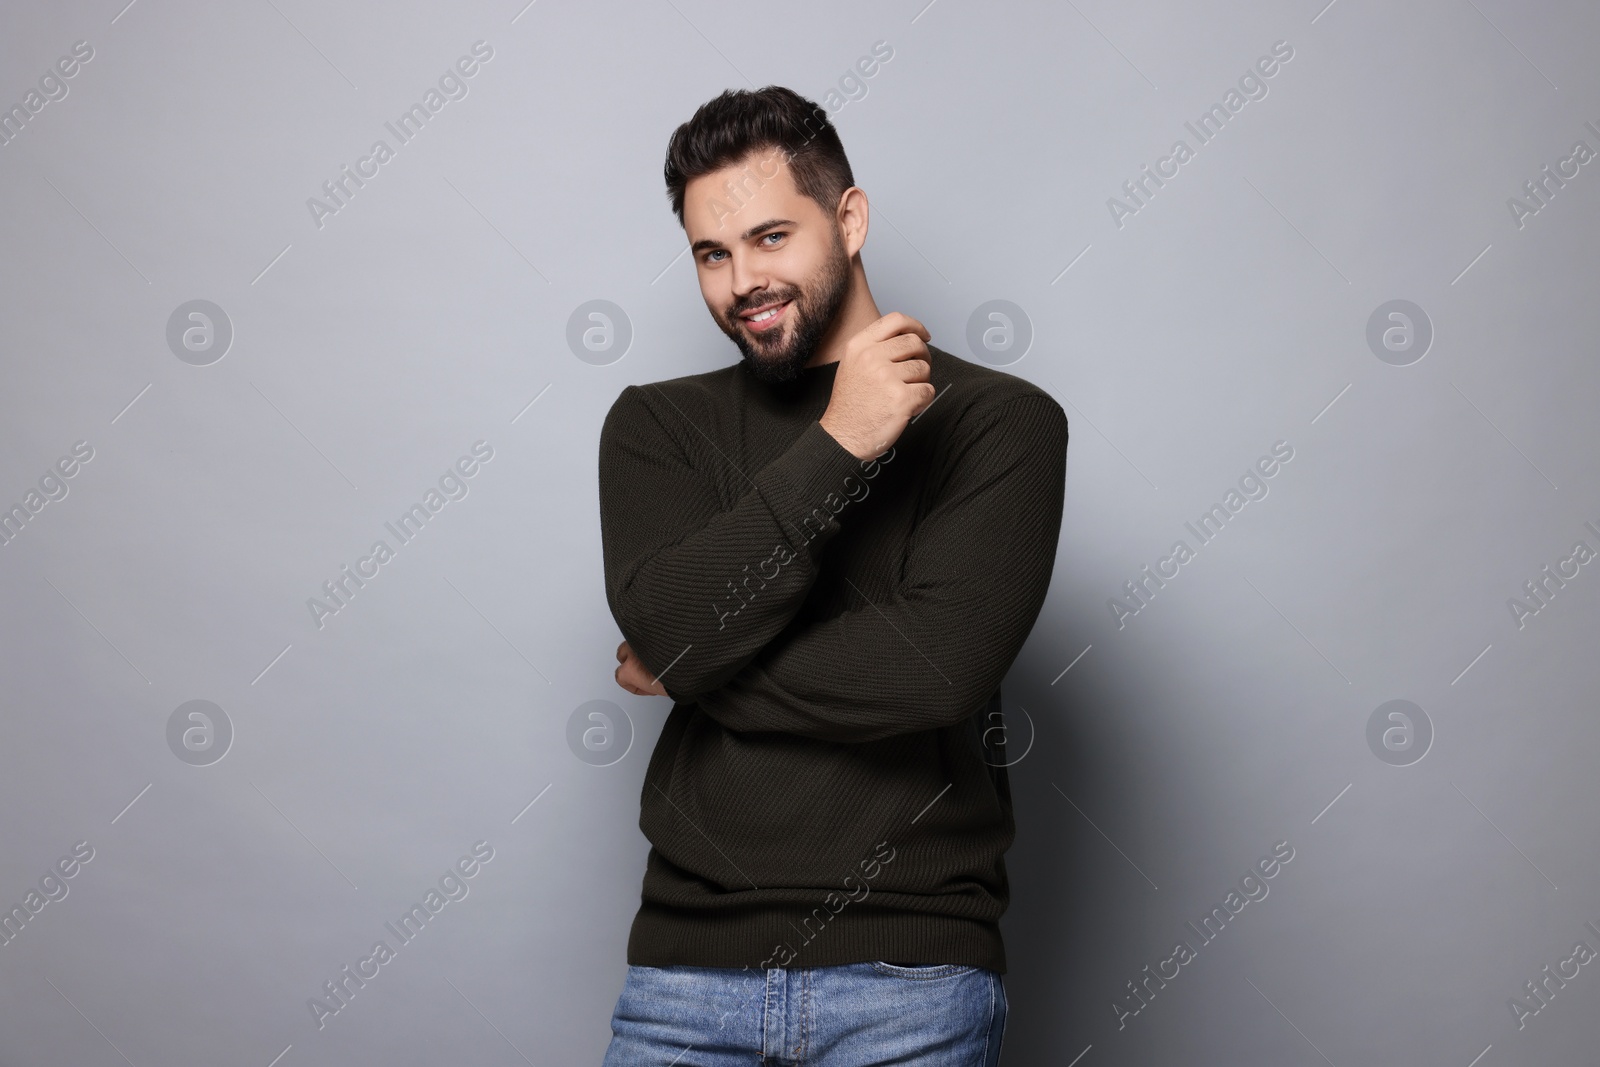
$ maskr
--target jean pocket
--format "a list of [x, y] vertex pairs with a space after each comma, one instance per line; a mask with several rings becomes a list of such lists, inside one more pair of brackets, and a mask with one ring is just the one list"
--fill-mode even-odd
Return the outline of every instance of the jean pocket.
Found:
[[967, 974], [980, 969], [975, 966], [952, 964], [907, 966], [880, 961], [872, 961], [872, 966], [876, 972], [885, 976], [916, 980], [928, 980], [949, 978]]

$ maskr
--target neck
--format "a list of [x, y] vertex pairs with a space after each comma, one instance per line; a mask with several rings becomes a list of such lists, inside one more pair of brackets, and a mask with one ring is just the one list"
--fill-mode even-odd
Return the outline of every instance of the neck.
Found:
[[882, 316], [871, 294], [859, 253], [852, 257], [851, 280], [847, 296], [835, 317], [833, 323], [819, 342], [815, 351], [804, 366], [811, 368], [836, 362], [841, 359], [851, 337]]

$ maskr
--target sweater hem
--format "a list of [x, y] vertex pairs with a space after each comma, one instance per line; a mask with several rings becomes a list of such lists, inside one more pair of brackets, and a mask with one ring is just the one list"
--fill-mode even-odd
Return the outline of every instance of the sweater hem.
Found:
[[878, 910], [848, 903], [836, 914], [821, 906], [809, 915], [792, 905], [780, 907], [743, 907], [732, 913], [687, 912], [643, 901], [631, 927], [627, 948], [627, 963], [632, 966], [692, 966], [761, 970], [775, 968], [808, 968], [876, 961], [891, 961], [921, 965], [950, 964], [980, 967], [1006, 974], [1006, 957], [999, 923], [957, 916]]

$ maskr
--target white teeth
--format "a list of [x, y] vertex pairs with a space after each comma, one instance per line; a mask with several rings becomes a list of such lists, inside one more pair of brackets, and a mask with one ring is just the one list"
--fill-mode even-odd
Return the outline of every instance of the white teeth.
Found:
[[749, 321], [756, 322], [763, 321], [770, 318], [778, 313], [782, 306], [749, 317]]

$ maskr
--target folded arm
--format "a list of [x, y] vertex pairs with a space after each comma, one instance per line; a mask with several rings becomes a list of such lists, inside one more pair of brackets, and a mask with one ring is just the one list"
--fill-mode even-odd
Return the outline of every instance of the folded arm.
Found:
[[814, 421], [782, 453], [760, 470], [742, 472], [748, 486], [732, 507], [724, 510], [713, 478], [703, 467], [732, 463], [661, 390], [629, 385], [612, 406], [600, 431], [599, 486], [602, 545], [608, 605], [628, 644], [674, 700], [688, 700], [725, 682], [791, 621], [816, 578], [819, 553], [840, 528], [837, 517], [866, 466]]
[[832, 741], [861, 742], [954, 724], [976, 711], [1001, 683], [1037, 619], [1053, 571], [1062, 515], [1068, 426], [1062, 408], [1046, 395], [1029, 395], [1002, 403], [973, 428], [927, 516], [916, 527], [901, 581], [871, 602], [855, 588], [855, 607], [785, 635], [713, 691], [697, 695], [696, 704], [725, 727], [737, 731], [779, 731]]

